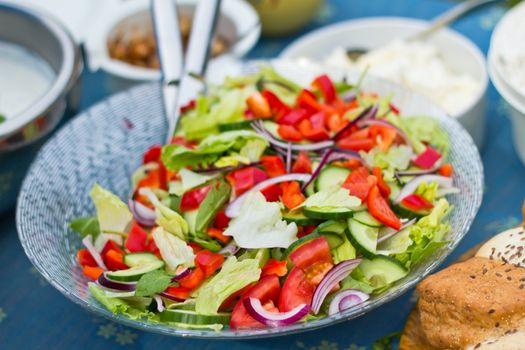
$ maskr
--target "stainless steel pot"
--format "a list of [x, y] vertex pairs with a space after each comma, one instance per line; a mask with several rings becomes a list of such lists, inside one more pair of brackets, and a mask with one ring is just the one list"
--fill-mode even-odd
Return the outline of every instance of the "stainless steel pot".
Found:
[[56, 20], [46, 13], [26, 7], [0, 1], [0, 41], [8, 42], [22, 46], [39, 55], [46, 60], [55, 72], [55, 79], [47, 92], [36, 102], [18, 115], [0, 124], [0, 213], [12, 207], [15, 203], [20, 184], [37, 150], [62, 119], [67, 109], [75, 109], [78, 103], [79, 87], [79, 79], [83, 66], [80, 50], [67, 31]]

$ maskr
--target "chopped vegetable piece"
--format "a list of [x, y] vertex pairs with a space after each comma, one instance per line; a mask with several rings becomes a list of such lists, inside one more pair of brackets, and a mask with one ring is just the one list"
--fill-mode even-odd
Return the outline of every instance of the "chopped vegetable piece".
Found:
[[301, 191], [301, 187], [297, 181], [291, 181], [289, 182], [284, 182], [280, 184], [282, 191], [282, 195], [281, 199], [286, 208], [291, 209], [295, 208], [302, 204], [305, 200], [305, 198]]
[[386, 198], [388, 198], [391, 192], [391, 190], [389, 186], [384, 180], [381, 168], [379, 167], [374, 167], [372, 170], [372, 174], [376, 177], [377, 181], [377, 185], [382, 195]]
[[160, 145], [152, 145], [144, 154], [143, 161], [143, 165], [152, 162], [158, 162], [160, 159], [161, 154], [162, 150], [162, 146]]
[[272, 113], [270, 105], [264, 96], [259, 92], [255, 92], [248, 98], [246, 102], [250, 111], [254, 114], [255, 117], [260, 118], [268, 118], [272, 117]]
[[292, 167], [292, 172], [295, 173], [308, 173], [308, 174], [312, 173], [312, 162], [308, 155], [306, 151], [303, 151], [299, 152], [298, 156]]
[[439, 168], [438, 173], [442, 176], [451, 177], [453, 174], [453, 166], [449, 163], [445, 163], [447, 164], [444, 164]]
[[418, 157], [412, 162], [416, 165], [424, 169], [429, 169], [433, 168], [436, 163], [442, 156], [438, 151], [437, 151], [428, 145], [425, 151], [418, 155]]
[[256, 167], [247, 167], [242, 169], [237, 170], [227, 175], [227, 178], [230, 182], [235, 191], [235, 194], [238, 196], [251, 189], [254, 185], [267, 179], [268, 177], [265, 172], [260, 169]]
[[315, 287], [307, 279], [304, 272], [299, 267], [294, 267], [287, 277], [283, 285], [279, 300], [278, 306], [280, 311], [283, 312], [291, 311], [300, 304], [304, 304], [311, 305]]
[[231, 239], [231, 237], [223, 235], [223, 230], [216, 228], [208, 228], [207, 232], [208, 236], [209, 236], [216, 239], [225, 244], [229, 242]]
[[367, 201], [368, 210], [373, 217], [385, 225], [397, 230], [399, 230], [401, 226], [400, 220], [391, 209], [387, 201], [382, 197], [378, 187], [374, 186], [370, 191]]
[[205, 199], [208, 193], [212, 189], [212, 184], [207, 186], [201, 187], [184, 193], [181, 200], [180, 205], [180, 211], [189, 211], [193, 210], [198, 209], [203, 200]]
[[205, 276], [208, 277], [214, 274], [222, 265], [224, 261], [224, 255], [216, 253], [211, 252], [207, 250], [200, 250], [196, 255], [195, 260], [195, 264], [203, 271]]
[[260, 191], [264, 196], [268, 202], [274, 202], [279, 201], [283, 193], [283, 192], [280, 185], [278, 184], [271, 184]]
[[87, 266], [93, 267], [97, 267], [98, 266], [96, 262], [92, 256], [89, 252], [88, 249], [80, 249], [77, 253], [77, 259], [80, 265], [84, 267]]
[[335, 100], [337, 96], [335, 87], [331, 79], [325, 74], [319, 76], [313, 81], [312, 85], [321, 91], [323, 95], [325, 103], [329, 104], [335, 101]]
[[267, 175], [270, 177], [274, 177], [286, 174], [285, 164], [284, 163], [283, 159], [279, 156], [262, 156], [260, 159], [262, 165], [265, 170]]
[[402, 199], [401, 203], [407, 208], [413, 211], [427, 210], [433, 208], [433, 204], [427, 200], [423, 197], [417, 194], [412, 194]]
[[262, 268], [262, 272], [261, 274], [262, 276], [269, 275], [275, 275], [279, 277], [282, 277], [286, 275], [288, 271], [287, 266], [287, 261], [278, 261], [273, 259], [269, 259], [265, 266]]
[[148, 233], [136, 222], [134, 222], [132, 227], [125, 242], [125, 248], [131, 252], [142, 252], [146, 250], [146, 242], [148, 237]]
[[83, 269], [83, 274], [91, 279], [95, 281], [103, 274], [104, 270], [101, 268], [100, 267], [84, 266]]
[[277, 131], [280, 137], [287, 141], [293, 142], [297, 142], [302, 141], [303, 137], [299, 131], [293, 126], [289, 125], [279, 125], [277, 129]]

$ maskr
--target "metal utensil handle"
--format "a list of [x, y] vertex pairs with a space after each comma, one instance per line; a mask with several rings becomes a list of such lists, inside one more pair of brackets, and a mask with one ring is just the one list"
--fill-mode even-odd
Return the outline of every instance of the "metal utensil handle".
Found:
[[221, 0], [200, 0], [196, 6], [189, 43], [185, 59], [186, 64], [184, 69], [186, 73], [196, 77], [203, 78], [206, 68], [210, 49], [217, 22]]
[[170, 0], [151, 0], [151, 6], [153, 21], [153, 25], [157, 41], [157, 49], [164, 82], [169, 84], [176, 83], [181, 79], [183, 72], [183, 49], [178, 18], [177, 11], [174, 1]]
[[471, 11], [483, 5], [499, 1], [502, 0], [468, 0], [457, 5], [431, 21], [429, 27], [422, 31], [408, 38], [409, 41], [423, 39], [427, 37], [432, 34], [439, 29], [446, 26], [465, 15]]

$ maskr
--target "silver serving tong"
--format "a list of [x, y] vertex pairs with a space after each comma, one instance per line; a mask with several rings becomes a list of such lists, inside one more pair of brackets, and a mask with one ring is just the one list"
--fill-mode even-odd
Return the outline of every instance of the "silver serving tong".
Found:
[[173, 0], [152, 0], [151, 5], [154, 29], [157, 41], [157, 48], [162, 72], [164, 109], [168, 122], [168, 131], [166, 143], [170, 143], [179, 121], [181, 107], [187, 104], [200, 93], [206, 91], [205, 73], [212, 41], [216, 26], [221, 0], [200, 0], [195, 9], [188, 47], [185, 58], [183, 54], [182, 42], [175, 3]]

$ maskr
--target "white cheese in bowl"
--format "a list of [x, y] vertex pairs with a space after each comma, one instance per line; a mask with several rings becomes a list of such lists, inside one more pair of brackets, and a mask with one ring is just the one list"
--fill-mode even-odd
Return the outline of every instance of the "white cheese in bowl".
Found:
[[15, 117], [33, 104], [48, 91], [54, 80], [56, 75], [54, 71], [47, 61], [35, 53], [29, 51], [24, 47], [11, 43], [0, 41], [0, 114], [8, 119]]
[[445, 62], [436, 46], [425, 42], [408, 42], [400, 40], [396, 40], [386, 45], [368, 52], [355, 61], [349, 59], [344, 48], [339, 48], [333, 51], [325, 60], [325, 64], [348, 69], [356, 69], [360, 70], [369, 69], [368, 73], [394, 82], [427, 96], [442, 107], [452, 116], [457, 116], [468, 106], [474, 102], [482, 88], [481, 83], [470, 76], [459, 72], [454, 72]]

